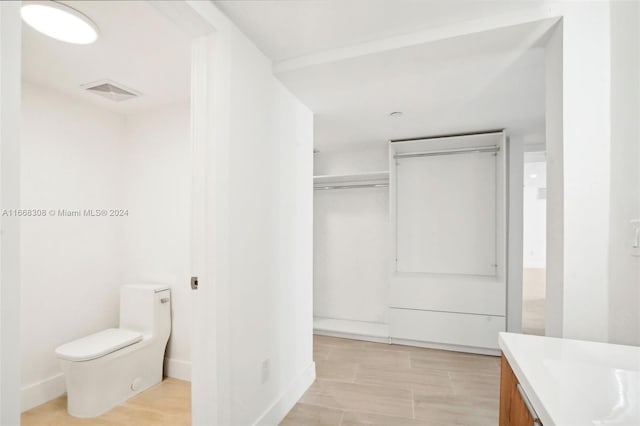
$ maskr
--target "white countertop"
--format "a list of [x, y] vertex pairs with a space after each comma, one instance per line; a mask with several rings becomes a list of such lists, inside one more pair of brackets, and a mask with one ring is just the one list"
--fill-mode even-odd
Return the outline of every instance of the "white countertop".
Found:
[[544, 426], [572, 426], [601, 425], [640, 426], [640, 347], [636, 347], [601, 343], [508, 333], [500, 333], [499, 345]]

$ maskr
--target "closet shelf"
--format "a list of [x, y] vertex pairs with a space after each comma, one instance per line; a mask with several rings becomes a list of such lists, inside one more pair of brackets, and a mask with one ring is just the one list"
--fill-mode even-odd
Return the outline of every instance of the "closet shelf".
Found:
[[389, 180], [389, 171], [377, 171], [375, 172], [358, 173], [345, 175], [324, 175], [314, 176], [314, 187], [317, 188], [327, 186], [345, 185], [378, 184], [388, 184]]

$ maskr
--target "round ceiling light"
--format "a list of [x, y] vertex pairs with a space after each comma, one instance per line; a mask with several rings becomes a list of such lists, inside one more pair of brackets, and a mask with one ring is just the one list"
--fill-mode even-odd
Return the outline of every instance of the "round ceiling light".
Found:
[[66, 42], [76, 44], [89, 44], [94, 42], [98, 36], [98, 31], [96, 26], [88, 17], [76, 10], [68, 6], [58, 2], [52, 1], [43, 1], [39, 2], [25, 2], [21, 9], [21, 15], [23, 20], [30, 26], [39, 32], [55, 39]]

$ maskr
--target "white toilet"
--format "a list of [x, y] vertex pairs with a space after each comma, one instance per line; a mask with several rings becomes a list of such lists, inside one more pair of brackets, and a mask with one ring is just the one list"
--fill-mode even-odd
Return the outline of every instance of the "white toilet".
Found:
[[171, 332], [170, 291], [168, 286], [152, 284], [134, 284], [121, 287], [120, 298], [120, 324], [118, 329], [108, 329], [68, 343], [57, 348], [55, 352], [60, 361], [66, 383], [69, 414], [76, 417], [94, 417], [102, 414], [140, 392], [162, 381], [165, 349]]

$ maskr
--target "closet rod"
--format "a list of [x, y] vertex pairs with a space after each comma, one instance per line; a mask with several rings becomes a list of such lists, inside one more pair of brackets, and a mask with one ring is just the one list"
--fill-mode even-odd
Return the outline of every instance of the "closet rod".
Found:
[[323, 190], [346, 189], [367, 188], [384, 187], [388, 187], [388, 183], [380, 183], [376, 184], [363, 184], [341, 185], [335, 185], [315, 186], [313, 190]]
[[427, 152], [407, 153], [395, 154], [394, 159], [431, 156], [448, 155], [469, 153], [498, 152], [500, 148], [497, 146], [486, 146], [482, 147], [476, 147], [451, 150], [433, 151]]

